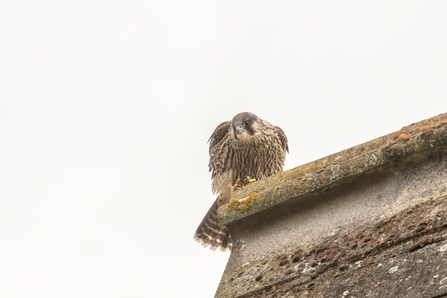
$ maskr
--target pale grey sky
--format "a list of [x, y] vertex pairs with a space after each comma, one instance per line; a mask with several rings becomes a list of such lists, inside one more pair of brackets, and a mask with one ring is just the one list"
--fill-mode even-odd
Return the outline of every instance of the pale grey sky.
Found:
[[194, 231], [213, 201], [208, 170], [208, 138], [217, 125], [243, 111], [250, 111], [284, 129], [291, 147], [285, 166], [289, 169], [394, 131], [404, 126], [447, 111], [447, 2], [443, 1], [140, 1], [3, 1], [0, 7], [0, 297], [213, 297], [229, 255], [204, 249], [192, 239]]

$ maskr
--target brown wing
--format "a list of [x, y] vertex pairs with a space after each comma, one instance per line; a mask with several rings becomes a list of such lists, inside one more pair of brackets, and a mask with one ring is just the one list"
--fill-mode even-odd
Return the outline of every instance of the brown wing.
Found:
[[289, 152], [288, 141], [286, 136], [284, 132], [280, 127], [276, 126], [274, 126], [276, 132], [280, 140], [281, 144], [285, 151]]
[[208, 141], [210, 142], [209, 149], [209, 153], [211, 154], [213, 148], [219, 143], [220, 143], [225, 136], [231, 124], [229, 121], [225, 121], [227, 122], [223, 122], [219, 125], [216, 128], [210, 137]]
[[228, 178], [229, 170], [228, 158], [229, 154], [229, 141], [231, 137], [230, 132], [231, 122], [223, 122], [215, 129], [209, 140], [210, 144], [209, 149], [209, 153], [210, 157], [209, 162], [209, 169], [212, 173], [212, 188], [214, 193], [220, 193], [222, 183]]
[[228, 177], [227, 165], [224, 163], [227, 156], [228, 146], [229, 131], [231, 123], [227, 121], [220, 124], [214, 131], [209, 139], [210, 144], [209, 149], [210, 158], [209, 165], [209, 170], [212, 171], [212, 188], [214, 193], [219, 193], [219, 197], [215, 201], [205, 216], [195, 232], [194, 239], [199, 242], [205, 247], [209, 245], [212, 250], [219, 248], [223, 251], [232, 249], [232, 240], [228, 229], [224, 226], [220, 226], [217, 219], [217, 208], [230, 199], [220, 192], [221, 187], [220, 186]]

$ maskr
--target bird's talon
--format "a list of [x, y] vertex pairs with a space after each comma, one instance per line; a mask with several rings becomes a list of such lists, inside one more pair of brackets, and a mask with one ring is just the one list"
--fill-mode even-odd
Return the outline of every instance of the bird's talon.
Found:
[[237, 177], [237, 179], [231, 189], [231, 191], [234, 191], [242, 187], [242, 182], [239, 177], [238, 179]]
[[247, 176], [244, 180], [245, 183], [251, 183], [256, 182], [256, 179], [254, 178], [249, 177], [251, 176]]

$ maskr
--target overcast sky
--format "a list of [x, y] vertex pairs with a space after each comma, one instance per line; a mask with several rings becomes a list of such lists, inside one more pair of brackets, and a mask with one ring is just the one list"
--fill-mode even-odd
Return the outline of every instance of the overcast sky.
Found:
[[397, 130], [404, 126], [447, 111], [447, 1], [96, 1], [34, 1], [0, 0], [0, 297], [213, 297], [230, 253], [212, 252], [193, 241], [194, 231], [213, 201], [208, 163], [208, 139], [216, 126], [242, 111], [250, 111], [282, 128], [288, 136], [290, 149], [285, 168], [289, 169]]

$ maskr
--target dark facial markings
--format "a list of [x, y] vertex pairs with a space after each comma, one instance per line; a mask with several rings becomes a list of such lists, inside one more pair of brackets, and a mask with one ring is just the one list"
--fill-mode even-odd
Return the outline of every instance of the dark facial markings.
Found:
[[253, 130], [253, 125], [256, 120], [256, 116], [254, 114], [248, 113], [240, 113], [233, 118], [232, 123], [233, 130], [235, 138], [238, 138], [238, 134], [242, 133], [244, 130], [250, 135], [254, 135], [255, 133], [254, 128]]
[[243, 125], [245, 129], [250, 135], [254, 135], [254, 131], [252, 126], [253, 122], [253, 119], [251, 118], [246, 118], [242, 125]]

